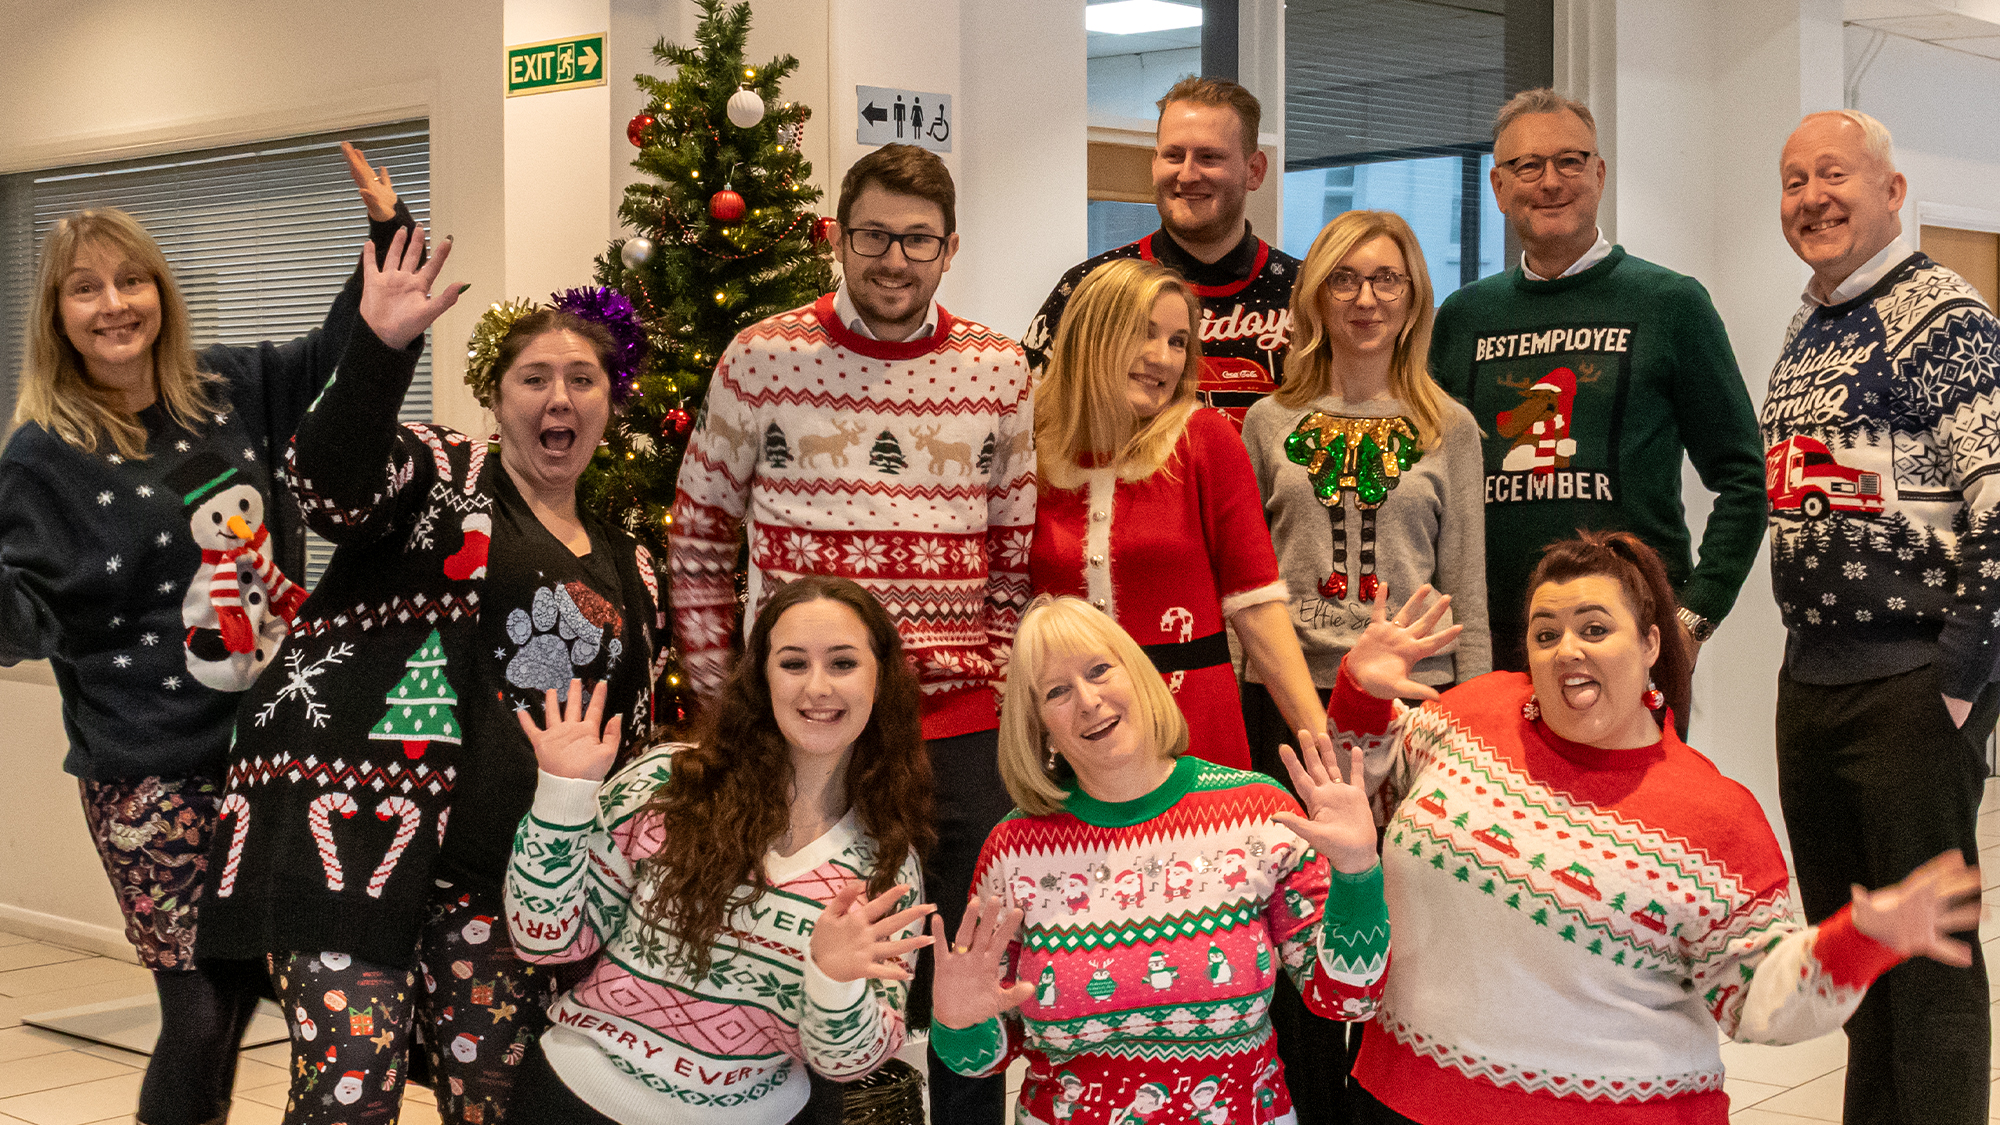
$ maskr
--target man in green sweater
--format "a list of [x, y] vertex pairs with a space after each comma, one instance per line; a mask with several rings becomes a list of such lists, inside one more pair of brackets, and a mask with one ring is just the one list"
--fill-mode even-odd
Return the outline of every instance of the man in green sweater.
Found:
[[[1757, 551], [1766, 516], [1762, 452], [1756, 419], [1723, 325], [1704, 288], [1693, 279], [1629, 255], [1603, 238], [1595, 223], [1606, 174], [1589, 108], [1545, 88], [1516, 94], [1496, 115], [1493, 191], [1524, 247], [1520, 267], [1461, 288], [1444, 302], [1436, 318], [1430, 360], [1435, 379], [1471, 410], [1483, 433], [1489, 612], [1495, 668], [1523, 669], [1526, 581], [1543, 547], [1582, 528], [1631, 530], [1660, 553], [1681, 600], [1680, 618], [1699, 643], [1731, 608]], [[1684, 451], [1715, 498], [1695, 564], [1680, 495]]]

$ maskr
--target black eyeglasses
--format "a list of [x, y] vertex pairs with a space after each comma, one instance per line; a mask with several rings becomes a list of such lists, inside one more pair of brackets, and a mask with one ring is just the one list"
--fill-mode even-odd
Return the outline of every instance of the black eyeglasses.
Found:
[[904, 258], [912, 263], [926, 263], [936, 260], [941, 254], [945, 240], [939, 236], [923, 233], [892, 234], [885, 231], [864, 228], [846, 231], [846, 235], [851, 248], [859, 255], [872, 258], [885, 256], [892, 245], [900, 244]]
[[1350, 301], [1358, 299], [1363, 283], [1369, 285], [1378, 301], [1394, 301], [1402, 296], [1409, 282], [1408, 277], [1385, 267], [1366, 277], [1350, 269], [1336, 269], [1328, 277], [1325, 283], [1327, 289], [1337, 300]]
[[1495, 165], [1505, 170], [1517, 181], [1523, 183], [1534, 183], [1540, 180], [1551, 164], [1562, 178], [1571, 179], [1581, 176], [1589, 166], [1589, 160], [1596, 153], [1583, 150], [1567, 150], [1551, 156], [1533, 154], [1525, 155]]

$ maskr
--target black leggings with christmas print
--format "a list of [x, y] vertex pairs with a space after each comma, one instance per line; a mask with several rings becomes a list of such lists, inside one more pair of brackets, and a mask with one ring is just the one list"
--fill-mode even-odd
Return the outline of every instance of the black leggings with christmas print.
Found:
[[558, 985], [551, 969], [520, 962], [509, 943], [498, 898], [441, 885], [435, 889], [413, 968], [371, 964], [337, 952], [292, 952], [271, 957], [272, 981], [291, 1028], [291, 1088], [284, 1121], [287, 1125], [391, 1125], [399, 1118], [414, 1030], [420, 1035], [434, 1084], [439, 1115], [444, 1122], [483, 1125], [504, 1120], [517, 1067], [547, 1026], [546, 1011]]

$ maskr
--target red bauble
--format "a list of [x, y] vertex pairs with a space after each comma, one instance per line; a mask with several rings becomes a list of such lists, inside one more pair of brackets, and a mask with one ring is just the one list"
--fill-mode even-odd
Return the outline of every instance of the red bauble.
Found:
[[635, 116], [628, 122], [627, 135], [629, 142], [636, 147], [644, 147], [645, 134], [657, 124], [656, 119], [650, 114], [642, 113]]
[[692, 418], [686, 410], [680, 407], [676, 407], [667, 411], [664, 416], [667, 427], [675, 436], [686, 435], [692, 423]]
[[823, 244], [829, 240], [828, 227], [828, 219], [816, 216], [812, 221], [810, 232], [810, 243], [816, 246]]
[[727, 187], [710, 197], [708, 211], [712, 218], [725, 222], [733, 222], [742, 218], [748, 209], [742, 195]]

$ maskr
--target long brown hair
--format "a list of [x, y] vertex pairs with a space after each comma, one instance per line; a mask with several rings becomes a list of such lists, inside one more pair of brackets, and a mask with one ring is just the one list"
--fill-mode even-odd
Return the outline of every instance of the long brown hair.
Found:
[[28, 347], [14, 419], [16, 424], [34, 423], [83, 453], [94, 453], [107, 437], [122, 457], [135, 460], [146, 457], [146, 430], [136, 417], [115, 408], [90, 382], [82, 356], [71, 342], [62, 322], [61, 287], [79, 252], [88, 246], [104, 246], [121, 253], [148, 275], [157, 289], [161, 316], [152, 351], [156, 395], [167, 414], [177, 425], [191, 430], [219, 408], [210, 389], [221, 377], [199, 370], [184, 299], [160, 246], [136, 219], [119, 209], [103, 208], [78, 212], [60, 221], [44, 242], [34, 290]]
[[1341, 261], [1356, 248], [1379, 237], [1389, 237], [1401, 251], [1411, 286], [1401, 299], [1409, 310], [1392, 352], [1388, 389], [1413, 413], [1421, 449], [1434, 450], [1442, 434], [1447, 398], [1428, 371], [1428, 357], [1435, 316], [1433, 286], [1418, 240], [1407, 222], [1393, 212], [1358, 210], [1341, 213], [1322, 229], [1298, 270], [1290, 303], [1292, 316], [1283, 387], [1274, 395], [1281, 405], [1297, 410], [1336, 390], [1328, 330], [1322, 311], [1322, 287]]
[[[1576, 538], [1548, 545], [1527, 584], [1527, 602], [1531, 604], [1535, 591], [1544, 584], [1565, 582], [1597, 574], [1618, 580], [1643, 634], [1649, 626], [1659, 630], [1660, 653], [1652, 668], [1652, 677], [1674, 715], [1678, 734], [1685, 739], [1689, 714], [1693, 652], [1677, 614], [1677, 601], [1663, 565], [1656, 552], [1631, 533], [1619, 531], [1579, 531]], [[1523, 620], [1529, 616], [1528, 606], [1523, 607]]]
[[[1088, 457], [1109, 455], [1121, 480], [1134, 481], [1150, 477], [1168, 461], [1194, 410], [1201, 363], [1199, 298], [1180, 275], [1164, 265], [1137, 259], [1124, 259], [1098, 266], [1079, 284], [1066, 307], [1053, 342], [1047, 371], [1035, 391], [1035, 436], [1039, 478], [1058, 488], [1078, 488], [1084, 480], [1083, 461]], [[1189, 331], [1183, 374], [1167, 404], [1149, 420], [1136, 418], [1126, 395], [1127, 375], [1145, 343], [1152, 311], [1157, 301], [1171, 293], [1188, 305]]]
[[790, 753], [776, 720], [767, 675], [772, 632], [779, 618], [795, 605], [827, 598], [852, 608], [868, 632], [878, 666], [876, 694], [868, 722], [854, 743], [846, 775], [847, 800], [877, 849], [868, 889], [876, 895], [892, 886], [911, 848], [926, 854], [934, 842], [931, 772], [922, 742], [917, 675], [906, 660], [896, 628], [875, 598], [850, 579], [807, 575], [779, 588], [756, 618], [745, 648], [708, 712], [698, 742], [674, 755], [669, 779], [637, 815], [657, 818], [666, 827], [659, 851], [644, 861], [646, 873], [658, 875], [652, 894], [637, 904], [638, 917], [675, 941], [688, 957], [690, 977], [699, 980], [708, 974], [714, 947], [730, 916], [768, 891], [764, 862], [771, 847], [787, 830], [794, 773]]

